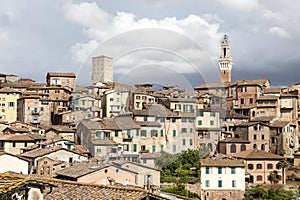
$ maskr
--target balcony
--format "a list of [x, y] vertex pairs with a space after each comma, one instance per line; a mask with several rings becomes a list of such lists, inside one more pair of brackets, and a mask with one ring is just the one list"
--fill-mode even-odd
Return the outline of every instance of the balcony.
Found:
[[123, 142], [132, 142], [133, 137], [131, 136], [127, 136], [123, 138]]

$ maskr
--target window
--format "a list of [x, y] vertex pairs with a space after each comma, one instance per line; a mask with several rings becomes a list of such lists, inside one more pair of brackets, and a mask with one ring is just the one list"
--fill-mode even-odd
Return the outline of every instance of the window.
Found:
[[253, 104], [253, 98], [250, 98], [249, 101], [250, 104]]
[[218, 167], [218, 174], [222, 174], [222, 167]]
[[205, 180], [205, 187], [210, 187], [210, 181], [209, 180]]
[[194, 145], [193, 144], [193, 139], [190, 139], [190, 146]]
[[173, 130], [173, 137], [177, 136], [176, 135], [176, 130]]
[[271, 143], [274, 144], [275, 144], [276, 139], [273, 137], [271, 139]]
[[133, 152], [137, 152], [137, 144], [133, 144]]
[[215, 112], [210, 112], [210, 117], [215, 117]]
[[187, 133], [187, 128], [181, 128], [181, 133]]
[[247, 92], [247, 86], [246, 88], [245, 86], [241, 88], [242, 93], [243, 92]]
[[210, 168], [208, 167], [205, 168], [205, 173], [208, 174], [210, 174]]
[[27, 147], [27, 142], [24, 142], [24, 147]]
[[214, 121], [212, 119], [210, 122], [211, 127], [212, 126], [214, 125]]
[[163, 130], [160, 130], [160, 134], [162, 138], [164, 135]]
[[258, 169], [262, 169], [262, 164], [257, 164], [256, 167]]
[[14, 102], [9, 102], [8, 105], [9, 108], [14, 108], [15, 104]]
[[261, 144], [261, 150], [265, 150], [265, 144]]
[[182, 118], [181, 121], [182, 123], [186, 123], [187, 122], [187, 118]]
[[203, 117], [204, 116], [204, 112], [200, 111], [199, 113], [198, 111], [198, 116], [199, 116]]
[[222, 186], [222, 180], [219, 180], [218, 183], [218, 187], [221, 188]]
[[146, 146], [145, 145], [141, 145], [141, 151], [145, 151], [146, 150]]
[[113, 101], [115, 99], [111, 98], [110, 97], [110, 101]]
[[101, 149], [97, 149], [97, 153], [101, 153]]
[[143, 137], [147, 137], [147, 131], [145, 130], [141, 130], [141, 136]]
[[118, 137], [119, 135], [118, 131], [116, 129], [115, 133], [115, 137]]
[[85, 100], [82, 100], [82, 104], [84, 107], [85, 103]]
[[241, 98], [240, 102], [241, 100], [241, 104], [244, 104], [244, 98]]
[[255, 133], [253, 136], [254, 141], [255, 140], [257, 140], [257, 135]]
[[96, 137], [100, 138], [101, 136], [101, 131], [96, 131]]
[[186, 140], [185, 139], [181, 140], [183, 141], [183, 146], [187, 145], [186, 144]]
[[231, 174], [236, 174], [236, 169], [237, 168], [233, 167], [231, 169]]
[[151, 137], [157, 137], [158, 135], [157, 130], [151, 130]]
[[248, 168], [249, 170], [253, 170], [253, 164], [248, 164]]
[[12, 146], [13, 144], [13, 147], [16, 147], [16, 142], [13, 142]]
[[161, 151], [164, 151], [164, 146], [162, 144], [160, 147]]
[[244, 144], [242, 144], [240, 148], [240, 151], [245, 151], [246, 149], [246, 145]]
[[262, 140], [264, 140], [265, 139], [263, 134], [262, 136]]
[[253, 144], [253, 148], [256, 149], [257, 148], [257, 144]]
[[193, 128], [190, 128], [190, 133], [193, 133]]
[[236, 153], [236, 145], [235, 144], [231, 144], [230, 149], [230, 153]]
[[260, 175], [259, 174], [256, 178], [257, 181], [262, 181], [262, 176]]
[[152, 152], [156, 152], [156, 146], [154, 144], [152, 147]]
[[202, 120], [198, 120], [198, 125], [202, 125]]
[[162, 123], [166, 120], [164, 118], [160, 118], [160, 122]]
[[267, 169], [273, 169], [273, 164], [267, 164]]
[[172, 118], [172, 122], [176, 123], [174, 122], [176, 122], [176, 118]]
[[235, 188], [236, 186], [236, 180], [232, 180], [232, 187]]

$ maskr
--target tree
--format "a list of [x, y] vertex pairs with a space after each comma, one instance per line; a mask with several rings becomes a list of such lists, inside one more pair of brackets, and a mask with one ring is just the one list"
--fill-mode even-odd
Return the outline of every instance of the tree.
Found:
[[284, 185], [286, 181], [285, 180], [285, 175], [284, 177], [285, 170], [289, 165], [289, 163], [285, 160], [280, 160], [278, 163], [279, 170], [280, 169], [282, 169], [282, 182]]

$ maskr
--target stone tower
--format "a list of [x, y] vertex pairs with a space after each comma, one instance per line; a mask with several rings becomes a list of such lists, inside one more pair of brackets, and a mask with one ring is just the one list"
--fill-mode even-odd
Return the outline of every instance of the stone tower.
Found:
[[99, 83], [113, 82], [113, 65], [112, 58], [106, 56], [100, 55], [102, 56], [93, 57], [92, 60], [92, 81], [95, 86], [98, 82]]
[[221, 42], [221, 54], [219, 60], [220, 74], [220, 78], [221, 82], [231, 82], [231, 73], [233, 62], [232, 63], [232, 58], [230, 52], [230, 43], [227, 35], [225, 35]]

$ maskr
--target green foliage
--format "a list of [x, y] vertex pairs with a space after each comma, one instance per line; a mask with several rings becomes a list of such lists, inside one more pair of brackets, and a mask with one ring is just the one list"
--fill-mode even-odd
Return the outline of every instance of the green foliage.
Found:
[[164, 182], [171, 183], [177, 182], [177, 177], [171, 176], [161, 176], [160, 178], [160, 182]]
[[249, 191], [245, 193], [245, 200], [261, 199], [274, 200], [288, 200], [297, 198], [299, 194], [299, 191], [292, 191], [286, 190], [279, 188], [273, 187], [269, 188], [269, 189], [264, 186], [260, 185], [256, 185], [256, 186], [248, 190]]
[[158, 166], [161, 170], [161, 182], [165, 182], [182, 183], [194, 183], [199, 182], [200, 178], [199, 162], [201, 157], [200, 157], [201, 153], [199, 152], [203, 150], [188, 150], [180, 154], [172, 154], [164, 152], [161, 155], [156, 161], [156, 166]]
[[170, 187], [161, 188], [162, 193], [163, 192], [175, 194], [186, 197], [191, 198], [193, 198], [200, 199], [198, 195], [194, 193], [192, 193], [185, 189], [184, 185], [179, 184], [179, 185], [174, 186]]

